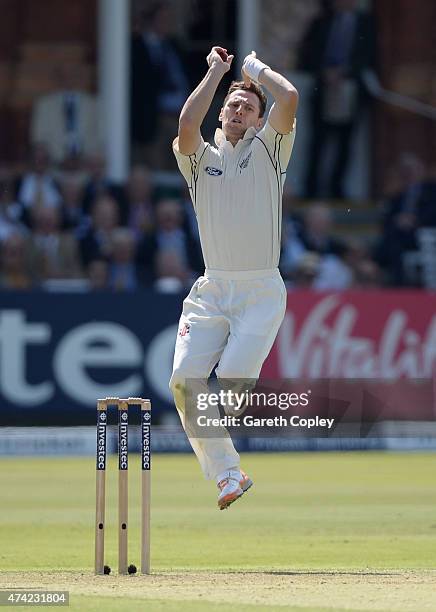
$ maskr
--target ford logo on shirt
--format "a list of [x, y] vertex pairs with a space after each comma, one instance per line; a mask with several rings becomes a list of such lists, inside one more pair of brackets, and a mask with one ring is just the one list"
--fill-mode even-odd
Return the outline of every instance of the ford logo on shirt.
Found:
[[213, 176], [217, 176], [222, 175], [223, 171], [219, 169], [214, 167], [207, 166], [206, 165], [205, 170], [209, 175]]

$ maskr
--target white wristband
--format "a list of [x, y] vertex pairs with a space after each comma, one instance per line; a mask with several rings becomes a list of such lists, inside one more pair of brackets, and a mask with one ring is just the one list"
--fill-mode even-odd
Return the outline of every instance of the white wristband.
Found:
[[265, 64], [258, 59], [252, 55], [249, 55], [245, 57], [242, 68], [247, 75], [252, 81], [259, 82], [259, 74], [265, 69], [270, 67]]

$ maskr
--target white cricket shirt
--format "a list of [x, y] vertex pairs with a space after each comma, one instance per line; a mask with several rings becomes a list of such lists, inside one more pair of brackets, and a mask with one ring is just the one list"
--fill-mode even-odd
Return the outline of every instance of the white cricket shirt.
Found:
[[201, 244], [206, 267], [213, 270], [234, 271], [265, 270], [278, 267], [280, 251], [283, 184], [295, 137], [295, 124], [290, 134], [278, 134], [267, 120], [264, 126], [258, 133], [253, 127], [248, 129], [243, 138], [233, 147], [220, 129], [215, 130], [215, 147], [202, 141], [194, 155], [186, 156], [179, 152], [176, 139], [172, 147], [180, 170], [187, 182], [198, 222]]

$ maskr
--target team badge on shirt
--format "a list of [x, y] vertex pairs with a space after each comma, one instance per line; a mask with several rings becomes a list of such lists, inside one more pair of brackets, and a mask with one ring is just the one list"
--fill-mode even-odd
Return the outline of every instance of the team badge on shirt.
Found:
[[239, 165], [240, 168], [243, 169], [247, 168], [252, 152], [250, 150], [250, 152], [247, 157], [242, 160]]
[[213, 176], [217, 176], [222, 175], [223, 171], [219, 169], [214, 167], [207, 166], [206, 165], [205, 170], [209, 175]]

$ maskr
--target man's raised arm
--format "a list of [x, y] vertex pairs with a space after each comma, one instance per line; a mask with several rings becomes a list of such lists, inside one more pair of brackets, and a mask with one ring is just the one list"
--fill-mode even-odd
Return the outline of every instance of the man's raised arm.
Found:
[[248, 85], [250, 80], [254, 80], [265, 87], [274, 99], [274, 103], [270, 111], [268, 120], [276, 132], [283, 134], [291, 132], [293, 128], [295, 116], [298, 104], [298, 93], [295, 87], [284, 77], [280, 74], [274, 71], [268, 66], [257, 59], [254, 51], [245, 58], [242, 68], [242, 75], [245, 83]]
[[220, 47], [213, 47], [207, 58], [209, 68], [204, 78], [188, 98], [183, 107], [179, 118], [178, 141], [178, 150], [184, 155], [192, 155], [198, 149], [201, 138], [200, 131], [201, 125], [209, 109], [218, 86], [223, 76], [230, 68], [234, 55], [227, 55], [227, 50]]

